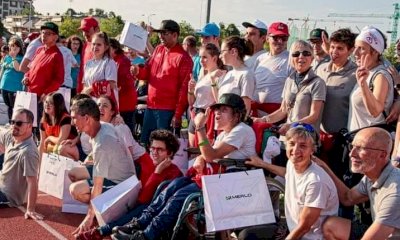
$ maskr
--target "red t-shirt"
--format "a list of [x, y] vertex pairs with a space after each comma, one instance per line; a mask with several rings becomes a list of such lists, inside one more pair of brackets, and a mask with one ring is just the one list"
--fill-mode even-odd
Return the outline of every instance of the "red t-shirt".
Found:
[[57, 91], [64, 81], [64, 66], [63, 57], [58, 47], [55, 45], [47, 49], [45, 45], [38, 48], [32, 61], [29, 66], [29, 71], [25, 75], [28, 79], [28, 92], [36, 93], [39, 97], [43, 94], [47, 94], [52, 92]]
[[137, 103], [137, 94], [136, 90], [134, 86], [134, 78], [130, 72], [131, 63], [129, 59], [123, 54], [119, 54], [114, 57], [114, 61], [116, 62], [118, 71], [117, 84], [119, 91], [119, 112], [134, 111]]
[[181, 45], [177, 44], [169, 49], [162, 44], [156, 47], [152, 55], [143, 68], [141, 68], [138, 75], [138, 79], [148, 80], [148, 96], [147, 105], [149, 109], [170, 110], [175, 111], [175, 118], [180, 119], [183, 113], [187, 108], [188, 104], [187, 96], [188, 84], [193, 66], [192, 60], [188, 53], [184, 51]]

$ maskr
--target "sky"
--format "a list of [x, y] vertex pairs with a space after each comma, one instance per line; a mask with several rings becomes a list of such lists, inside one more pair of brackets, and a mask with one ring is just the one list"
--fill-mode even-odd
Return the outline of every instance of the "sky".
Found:
[[[380, 29], [385, 32], [391, 29], [391, 19], [387, 18], [335, 18], [328, 17], [328, 13], [355, 14], [359, 13], [368, 14], [383, 14], [392, 15], [394, 12], [394, 6], [395, 0], [303, 0], [212, 0], [211, 9], [210, 21], [218, 23], [223, 21], [225, 24], [234, 23], [239, 29], [243, 29], [241, 23], [245, 21], [251, 21], [259, 19], [268, 25], [273, 22], [280, 21], [287, 23], [291, 26], [305, 26], [311, 29], [317, 27], [326, 29], [330, 32], [341, 27], [350, 27], [355, 33], [367, 25], [372, 25]], [[114, 11], [117, 15], [121, 15], [124, 20], [135, 23], [141, 21], [150, 22], [153, 26], [158, 27], [162, 19], [172, 19], [178, 22], [185, 21], [190, 23], [195, 29], [199, 29], [205, 24], [206, 16], [206, 6], [207, 0], [90, 0], [33, 0], [33, 4], [38, 12], [46, 14], [64, 13], [69, 7], [77, 11], [87, 12], [89, 8], [100, 8], [107, 12]], [[299, 19], [304, 19], [308, 17], [310, 20], [306, 22], [302, 21], [288, 21], [288, 18]], [[332, 21], [338, 19], [335, 23]]]

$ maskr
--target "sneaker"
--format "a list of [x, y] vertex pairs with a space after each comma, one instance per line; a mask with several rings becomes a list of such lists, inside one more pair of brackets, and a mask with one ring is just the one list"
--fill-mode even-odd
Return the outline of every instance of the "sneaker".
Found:
[[111, 235], [112, 240], [147, 240], [143, 233], [143, 231], [138, 230], [132, 235], [122, 235], [118, 233], [116, 233]]
[[131, 240], [147, 240], [145, 236], [144, 235], [143, 231], [137, 231], [137, 233], [136, 231], [130, 239]]
[[123, 226], [118, 226], [113, 228], [112, 231], [115, 235], [115, 233], [119, 233], [121, 235], [131, 235], [135, 233], [136, 231], [141, 229], [139, 223], [138, 223], [136, 218], [133, 219], [133, 220]]
[[100, 233], [98, 229], [97, 228], [93, 228], [80, 234], [75, 238], [78, 240], [102, 240], [103, 238]]

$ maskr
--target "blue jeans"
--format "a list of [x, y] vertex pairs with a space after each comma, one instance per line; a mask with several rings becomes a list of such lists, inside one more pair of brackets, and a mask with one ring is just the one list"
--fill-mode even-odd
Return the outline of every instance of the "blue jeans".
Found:
[[146, 238], [150, 240], [156, 239], [163, 233], [173, 228], [173, 227], [176, 222], [182, 207], [185, 200], [190, 194], [201, 191], [201, 189], [188, 177], [181, 177], [172, 181], [160, 194], [143, 212], [140, 218], [137, 219], [139, 224], [144, 230], [143, 232]]
[[141, 135], [140, 142], [143, 143], [147, 145], [149, 141], [150, 134], [153, 130], [160, 129], [171, 129], [170, 125], [175, 112], [172, 110], [162, 110], [150, 109], [146, 109], [145, 111], [142, 130]]
[[6, 196], [3, 192], [0, 191], [0, 204], [2, 204], [6, 203], [7, 204], [9, 202]]
[[102, 236], [107, 236], [111, 234], [112, 233], [112, 229], [117, 226], [122, 226], [129, 222], [134, 218], [140, 217], [143, 211], [148, 205], [144, 204], [139, 204], [129, 212], [118, 219], [110, 223], [103, 226], [99, 227], [99, 230]]
[[128, 126], [132, 133], [134, 133], [135, 125], [135, 110], [131, 111], [120, 112], [120, 114], [124, 121], [127, 126]]

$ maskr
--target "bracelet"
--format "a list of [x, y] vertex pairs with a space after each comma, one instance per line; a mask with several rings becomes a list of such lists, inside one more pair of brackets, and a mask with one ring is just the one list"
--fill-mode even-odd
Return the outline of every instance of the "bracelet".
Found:
[[217, 84], [216, 83], [212, 83], [211, 86], [212, 87], [217, 87]]
[[188, 90], [188, 95], [194, 95], [194, 92], [189, 92]]
[[205, 125], [204, 126], [196, 128], [196, 131], [198, 131], [202, 130], [206, 128]]
[[208, 139], [206, 139], [204, 140], [197, 145], [200, 146], [205, 146], [206, 144], [210, 144], [209, 143]]

